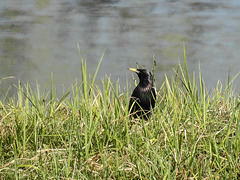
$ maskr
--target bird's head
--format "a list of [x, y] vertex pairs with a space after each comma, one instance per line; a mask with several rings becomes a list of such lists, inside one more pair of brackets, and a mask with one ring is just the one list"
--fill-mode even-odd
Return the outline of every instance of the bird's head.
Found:
[[145, 69], [140, 69], [128, 68], [129, 70], [134, 72], [137, 73], [137, 74], [139, 78], [140, 82], [139, 84], [143, 85], [145, 86], [151, 84], [152, 86], [153, 82], [153, 77], [150, 71], [149, 71]]

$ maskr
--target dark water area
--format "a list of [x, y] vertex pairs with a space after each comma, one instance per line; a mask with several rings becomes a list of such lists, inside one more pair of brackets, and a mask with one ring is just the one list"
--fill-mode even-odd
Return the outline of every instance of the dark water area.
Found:
[[[132, 74], [126, 68], [131, 67], [136, 67], [136, 63], [149, 69], [153, 68], [153, 55], [157, 63], [155, 76], [157, 87], [164, 81], [164, 73], [171, 77], [174, 73], [173, 69], [177, 67], [178, 63], [183, 61], [183, 41], [186, 46], [188, 64], [190, 73], [195, 71], [197, 75], [200, 64], [203, 78], [208, 88], [214, 88], [219, 80], [224, 84], [230, 67], [232, 78], [240, 71], [240, 0], [219, 0], [197, 1], [183, 0], [179, 1], [173, 0], [131, 0], [23, 0], [19, 1], [9, 0], [0, 2], [0, 79], [11, 76], [16, 78], [1, 81], [0, 88], [4, 91], [11, 87], [10, 95], [16, 89], [13, 85], [19, 82], [23, 84], [28, 83], [34, 87], [37, 81], [43, 89], [51, 85], [51, 73], [53, 77], [53, 83], [59, 94], [77, 81], [81, 81], [81, 75], [80, 60], [77, 47], [78, 42], [83, 59], [87, 61], [88, 72], [93, 75], [104, 50], [104, 56], [97, 79], [98, 84], [106, 75], [111, 76], [112, 81], [119, 81], [122, 87], [126, 86], [126, 78], [132, 83]], [[235, 80], [236, 92], [239, 92], [239, 77]]]

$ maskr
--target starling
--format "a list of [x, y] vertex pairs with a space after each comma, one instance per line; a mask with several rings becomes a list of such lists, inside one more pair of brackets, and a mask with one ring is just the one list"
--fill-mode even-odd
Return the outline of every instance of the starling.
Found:
[[154, 87], [153, 86], [153, 78], [152, 73], [145, 69], [139, 69], [129, 68], [129, 70], [137, 73], [140, 81], [136, 88], [134, 90], [131, 97], [129, 105], [129, 111], [133, 116], [134, 118], [141, 117], [142, 117], [147, 120], [149, 117], [151, 113], [150, 112], [151, 108], [153, 109], [155, 106], [156, 92]]

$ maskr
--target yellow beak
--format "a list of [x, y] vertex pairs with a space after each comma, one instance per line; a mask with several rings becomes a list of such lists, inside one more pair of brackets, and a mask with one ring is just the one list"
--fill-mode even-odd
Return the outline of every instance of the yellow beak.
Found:
[[138, 73], [140, 72], [136, 69], [132, 68], [128, 68], [129, 70], [134, 72]]

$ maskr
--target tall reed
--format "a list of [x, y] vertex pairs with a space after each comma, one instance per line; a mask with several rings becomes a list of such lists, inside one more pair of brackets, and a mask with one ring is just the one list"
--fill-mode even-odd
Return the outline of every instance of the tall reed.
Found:
[[54, 81], [51, 85], [50, 92], [41, 92], [39, 86], [33, 90], [28, 84], [16, 86], [18, 93], [15, 98], [10, 98], [5, 102], [0, 102], [0, 160], [0, 175], [2, 179], [143, 179], [238, 179], [240, 172], [240, 143], [239, 100], [234, 92], [232, 82], [235, 78], [228, 81], [226, 88], [220, 83], [210, 92], [205, 85], [202, 77], [200, 67], [198, 75], [194, 73], [190, 75], [187, 65], [187, 58], [184, 47], [184, 54], [183, 65], [179, 64], [174, 77], [166, 77], [157, 93], [156, 106], [149, 121], [138, 119], [130, 119], [128, 112], [128, 105], [131, 88], [127, 84], [126, 93], [119, 83], [113, 83], [109, 77], [105, 78], [98, 87], [95, 82], [104, 52], [93, 76], [87, 73], [87, 66], [80, 54], [81, 64], [81, 82], [77, 82], [59, 99], [54, 91]]

